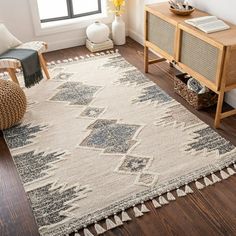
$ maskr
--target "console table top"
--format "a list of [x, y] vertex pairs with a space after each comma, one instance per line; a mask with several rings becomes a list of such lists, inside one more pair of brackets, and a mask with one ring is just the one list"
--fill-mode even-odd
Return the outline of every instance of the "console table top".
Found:
[[191, 29], [196, 33], [206, 37], [210, 38], [218, 43], [222, 44], [224, 46], [236, 46], [236, 25], [230, 23], [226, 21], [225, 22], [231, 27], [230, 29], [214, 33], [209, 34], [205, 33], [194, 27], [184, 22], [185, 20], [195, 18], [197, 17], [208, 16], [209, 14], [203, 11], [197, 9], [189, 16], [180, 16], [176, 15], [169, 10], [169, 6], [168, 2], [164, 2], [166, 3], [162, 3], [152, 4], [146, 5], [145, 9], [155, 15], [160, 16], [165, 20], [175, 25], [180, 24], [187, 27]]

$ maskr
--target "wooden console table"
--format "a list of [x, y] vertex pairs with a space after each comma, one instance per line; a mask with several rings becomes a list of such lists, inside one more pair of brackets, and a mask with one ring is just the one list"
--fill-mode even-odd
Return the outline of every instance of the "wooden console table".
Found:
[[[218, 100], [215, 118], [215, 127], [219, 128], [221, 120], [222, 119], [236, 114], [236, 109], [226, 112], [222, 112], [222, 108], [225, 92], [229, 91], [236, 88], [236, 26], [228, 23], [231, 27], [231, 29], [211, 34], [207, 34], [183, 22], [187, 19], [209, 15], [207, 13], [197, 10], [190, 16], [177, 16], [170, 12], [168, 3], [157, 4], [147, 5], [145, 8], [145, 48], [144, 52], [145, 72], [148, 73], [148, 65], [165, 60], [176, 63], [179, 67], [216, 93], [218, 94]], [[160, 54], [164, 58], [153, 60], [149, 60], [148, 55], [149, 48]]]

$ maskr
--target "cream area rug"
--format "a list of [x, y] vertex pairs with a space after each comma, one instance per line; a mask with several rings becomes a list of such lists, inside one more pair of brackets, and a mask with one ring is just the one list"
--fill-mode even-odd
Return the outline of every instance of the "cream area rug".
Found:
[[[52, 78], [49, 82], [45, 80], [33, 88], [24, 90], [29, 102], [27, 112], [22, 122], [18, 125], [3, 132], [31, 205], [41, 236], [59, 236], [72, 234], [79, 235], [78, 230], [82, 229], [85, 235], [101, 234], [108, 230], [121, 225], [131, 219], [126, 210], [132, 206], [136, 218], [149, 211], [145, 205], [146, 201], [151, 200], [153, 204], [157, 208], [179, 197], [192, 193], [189, 183], [194, 182], [199, 189], [227, 178], [235, 173], [236, 148], [163, 91], [117, 53], [112, 52], [108, 54], [94, 55], [49, 63], [49, 67]], [[100, 220], [105, 220], [105, 224], [100, 224]]]

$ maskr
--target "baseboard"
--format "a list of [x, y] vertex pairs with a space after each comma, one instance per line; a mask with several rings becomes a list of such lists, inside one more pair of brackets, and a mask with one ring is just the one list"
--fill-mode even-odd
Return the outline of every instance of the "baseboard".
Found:
[[62, 40], [50, 42], [50, 41], [47, 42], [49, 47], [48, 50], [49, 51], [59, 50], [61, 49], [68, 48], [72, 47], [85, 45], [86, 40], [86, 36], [83, 37], [70, 39], [68, 39]]
[[236, 108], [236, 90], [233, 90], [233, 91], [226, 93], [225, 100], [226, 104], [227, 103], [231, 106], [235, 108]]

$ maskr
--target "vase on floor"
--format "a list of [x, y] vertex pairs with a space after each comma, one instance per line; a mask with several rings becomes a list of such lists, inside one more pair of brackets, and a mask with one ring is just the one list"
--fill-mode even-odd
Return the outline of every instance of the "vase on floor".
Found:
[[126, 41], [125, 26], [125, 24], [122, 18], [121, 17], [121, 16], [116, 15], [114, 21], [112, 23], [112, 35], [113, 41], [115, 45], [124, 45]]

